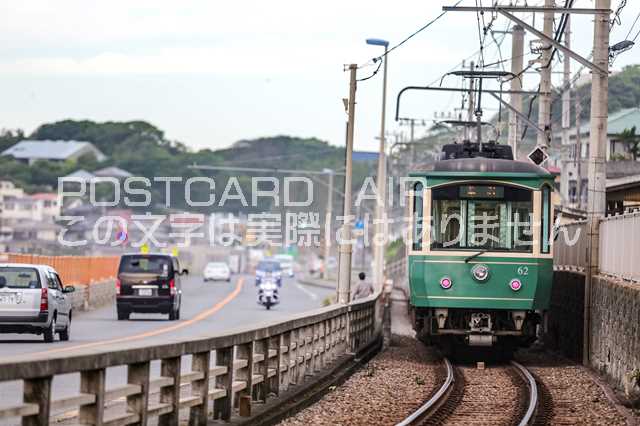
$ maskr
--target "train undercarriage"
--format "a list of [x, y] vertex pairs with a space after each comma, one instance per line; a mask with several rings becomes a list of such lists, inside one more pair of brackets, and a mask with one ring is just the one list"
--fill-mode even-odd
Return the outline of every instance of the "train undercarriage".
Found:
[[519, 347], [527, 347], [537, 340], [539, 326], [544, 326], [544, 312], [517, 310], [499, 310], [447, 308], [418, 308], [413, 310], [413, 315], [414, 328], [419, 339], [428, 344], [434, 344], [445, 348], [452, 347], [475, 347], [494, 348], [507, 352], [511, 352]]

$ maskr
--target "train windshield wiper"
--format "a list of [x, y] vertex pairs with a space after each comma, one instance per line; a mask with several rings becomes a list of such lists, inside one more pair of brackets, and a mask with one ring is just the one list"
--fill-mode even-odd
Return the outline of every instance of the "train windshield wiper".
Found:
[[487, 252], [487, 250], [482, 250], [472, 255], [465, 258], [465, 263], [467, 263], [471, 260]]

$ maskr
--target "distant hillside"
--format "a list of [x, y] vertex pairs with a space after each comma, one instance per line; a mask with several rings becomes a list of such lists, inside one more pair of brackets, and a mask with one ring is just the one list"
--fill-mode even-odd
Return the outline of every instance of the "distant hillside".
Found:
[[[110, 158], [99, 164], [92, 158], [83, 158], [79, 161], [57, 164], [44, 161], [30, 167], [6, 157], [0, 157], [0, 179], [9, 179], [31, 191], [53, 189], [57, 184], [57, 179], [79, 169], [91, 171], [108, 166], [116, 166], [126, 170], [137, 176], [143, 176], [152, 179], [157, 176], [179, 176], [184, 178], [203, 175], [216, 177], [217, 192], [221, 193], [229, 175], [238, 177], [244, 192], [249, 196], [251, 187], [248, 178], [253, 174], [246, 172], [204, 172], [188, 168], [192, 164], [267, 168], [276, 169], [322, 170], [327, 167], [336, 170], [344, 168], [344, 148], [336, 147], [315, 138], [302, 139], [289, 136], [280, 136], [240, 141], [225, 149], [215, 150], [204, 149], [196, 151], [190, 150], [185, 144], [167, 139], [162, 130], [145, 121], [96, 123], [92, 121], [63, 120], [59, 122], [44, 124], [35, 130], [28, 138], [38, 140], [78, 140], [92, 142]], [[4, 131], [0, 136], [0, 148], [5, 149], [26, 137], [22, 131]], [[371, 170], [367, 163], [354, 164], [354, 187], [359, 188], [365, 175]], [[164, 188], [160, 185], [154, 189], [154, 200], [164, 200]], [[171, 198], [184, 199], [182, 191], [177, 187]], [[232, 211], [242, 208], [239, 204], [229, 204], [224, 210]], [[268, 210], [270, 205], [261, 205], [255, 210]], [[342, 183], [338, 176], [336, 183], [337, 190]], [[318, 184], [318, 194], [326, 193]], [[207, 200], [209, 195], [202, 193], [201, 198]], [[180, 203], [171, 207], [184, 208]], [[198, 200], [198, 193], [193, 197]]]
[[[609, 112], [612, 113], [627, 108], [640, 106], [640, 65], [631, 65], [626, 67], [620, 72], [610, 77], [609, 82]], [[587, 123], [590, 117], [591, 84], [589, 83], [572, 90], [571, 99], [580, 98], [581, 112], [581, 123]], [[451, 141], [444, 132], [433, 132], [419, 142], [423, 143], [420, 150], [438, 150], [440, 145]], [[561, 98], [562, 94], [558, 92], [553, 95], [552, 102], [552, 131], [560, 130], [562, 111]], [[524, 112], [529, 114], [532, 121], [538, 123], [538, 103], [536, 98], [532, 103], [529, 98], [524, 98], [523, 103]], [[521, 146], [523, 154], [529, 152], [535, 144], [536, 134], [534, 130], [528, 129], [526, 137]], [[508, 111], [503, 110], [502, 115], [503, 126], [504, 130], [500, 140], [504, 144], [507, 136], [506, 125], [508, 118]], [[576, 104], [572, 101], [571, 108], [571, 125], [575, 125], [576, 109]], [[491, 118], [492, 123], [497, 123], [497, 114]]]

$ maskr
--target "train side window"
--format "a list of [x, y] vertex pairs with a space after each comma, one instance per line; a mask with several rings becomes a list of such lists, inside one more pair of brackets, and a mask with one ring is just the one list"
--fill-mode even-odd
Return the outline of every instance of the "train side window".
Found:
[[413, 250], [418, 251], [422, 250], [423, 218], [423, 186], [421, 182], [416, 182], [414, 185], [413, 216], [413, 236], [412, 240], [413, 242], [412, 246]]
[[542, 220], [541, 229], [541, 253], [550, 253], [550, 241], [549, 234], [550, 236], [551, 214], [551, 192], [549, 186], [544, 185], [542, 189], [542, 211], [541, 216]]

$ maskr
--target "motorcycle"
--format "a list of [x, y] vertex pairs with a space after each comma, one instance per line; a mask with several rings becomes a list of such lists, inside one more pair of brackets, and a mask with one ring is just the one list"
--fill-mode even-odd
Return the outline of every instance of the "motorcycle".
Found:
[[258, 298], [257, 303], [264, 306], [268, 311], [273, 306], [279, 303], [280, 301], [278, 289], [278, 285], [275, 280], [267, 278], [263, 280], [257, 285], [258, 289]]

